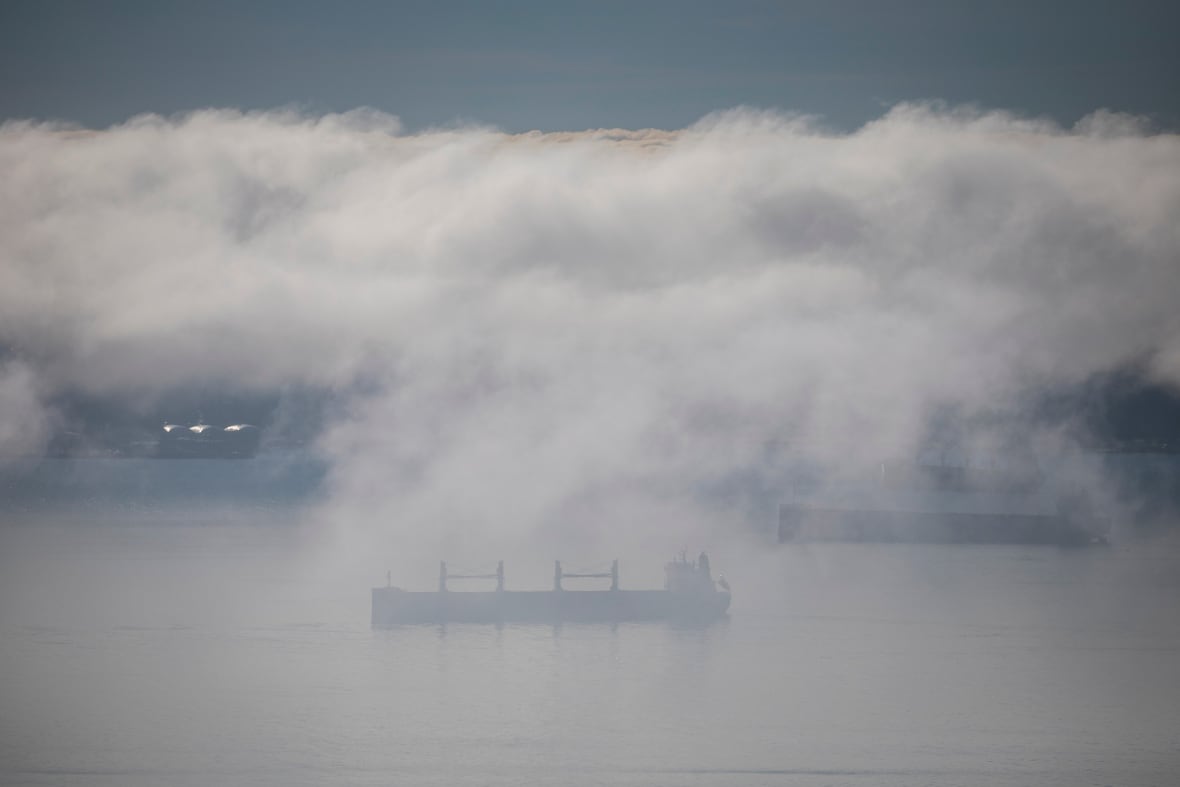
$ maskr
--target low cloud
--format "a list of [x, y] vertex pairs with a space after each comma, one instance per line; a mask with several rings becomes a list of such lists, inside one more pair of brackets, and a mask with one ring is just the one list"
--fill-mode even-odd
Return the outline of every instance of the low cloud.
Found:
[[[1142, 361], [1158, 381], [1180, 385], [1180, 138], [1151, 132], [1137, 119], [1100, 111], [1071, 130], [1005, 113], [902, 105], [852, 134], [829, 134], [810, 119], [741, 109], [710, 116], [688, 129], [509, 135], [478, 127], [403, 135], [396, 119], [370, 111], [328, 116], [207, 111], [170, 119], [147, 116], [95, 133], [35, 123], [6, 123], [0, 138], [0, 342], [21, 365], [6, 367], [0, 395], [24, 404], [69, 391], [145, 402], [187, 385], [251, 392], [304, 386], [337, 392], [321, 448], [334, 459], [332, 513], [389, 523], [391, 538], [573, 537], [592, 521], [633, 528], [655, 521], [703, 522], [718, 515], [700, 499], [773, 475], [787, 451], [825, 458], [913, 453], [928, 437], [933, 413], [950, 411], [969, 419], [1016, 409], [1032, 389], [1073, 384], [1118, 365]], [[4, 418], [5, 449], [38, 441]]]
[[53, 416], [52, 410], [43, 403], [35, 373], [28, 365], [18, 362], [0, 363], [0, 464], [16, 459], [39, 456], [44, 450], [49, 439]]

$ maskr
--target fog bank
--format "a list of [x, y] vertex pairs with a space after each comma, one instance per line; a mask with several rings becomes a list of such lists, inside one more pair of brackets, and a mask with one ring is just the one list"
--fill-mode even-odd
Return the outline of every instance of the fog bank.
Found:
[[508, 135], [482, 127], [402, 134], [397, 119], [368, 110], [329, 116], [208, 110], [176, 118], [140, 117], [100, 132], [29, 122], [0, 127], [0, 405], [0, 454], [27, 453], [44, 446], [58, 399], [73, 394], [116, 398], [146, 410], [171, 391], [195, 387], [239, 393], [308, 389], [331, 391], [333, 405], [317, 448], [333, 461], [325, 519], [380, 524], [383, 543], [478, 549], [526, 538], [588, 544], [677, 525], [679, 533], [749, 518], [736, 491], [771, 484], [791, 457], [838, 459], [914, 455], [935, 439], [940, 419], [974, 425], [956, 450], [1002, 451], [1019, 431], [1024, 446], [1059, 451], [1062, 434], [1030, 431], [1021, 419], [1031, 392], [1075, 384], [1105, 370], [1139, 362], [1156, 382], [1180, 385], [1180, 137], [1152, 133], [1140, 120], [1100, 110], [1071, 129], [999, 112], [902, 104], [852, 134], [829, 133], [813, 119], [742, 109], [710, 115], [687, 129]]

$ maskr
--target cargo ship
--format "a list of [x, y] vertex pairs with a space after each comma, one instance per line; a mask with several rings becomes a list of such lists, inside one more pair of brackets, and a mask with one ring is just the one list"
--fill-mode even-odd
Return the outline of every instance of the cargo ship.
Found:
[[[408, 591], [389, 585], [372, 589], [371, 624], [376, 627], [404, 624], [439, 623], [535, 623], [657, 621], [708, 623], [726, 615], [731, 599], [728, 583], [721, 575], [714, 581], [707, 556], [703, 552], [695, 562], [682, 555], [665, 565], [665, 587], [661, 590], [624, 590], [619, 587], [618, 560], [614, 561], [609, 572], [593, 573], [565, 573], [560, 561], [555, 561], [553, 586], [552, 590], [514, 591], [506, 590], [503, 562], [498, 563], [495, 573], [481, 574], [449, 573], [446, 562], [440, 563], [438, 591]], [[594, 578], [611, 580], [609, 589], [571, 590], [563, 586], [566, 579]], [[449, 584], [453, 580], [495, 580], [496, 586], [492, 591], [453, 591]]]
[[1110, 519], [1097, 511], [1085, 489], [1075, 484], [1053, 488], [1037, 474], [1019, 476], [959, 466], [893, 465], [886, 463], [873, 483], [834, 484], [807, 494], [798, 494], [778, 506], [777, 541], [822, 541], [1001, 544], [1036, 544], [1079, 546], [1109, 543]]

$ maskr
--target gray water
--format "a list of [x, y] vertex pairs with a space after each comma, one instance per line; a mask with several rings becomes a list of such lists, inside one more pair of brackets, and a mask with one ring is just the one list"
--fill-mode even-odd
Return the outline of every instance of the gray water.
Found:
[[705, 630], [659, 625], [452, 625], [370, 630], [367, 588], [385, 579], [318, 567], [307, 534], [275, 524], [218, 524], [179, 517], [161, 521], [86, 523], [42, 519], [0, 529], [0, 784], [104, 785], [311, 784], [740, 785], [1168, 785], [1180, 782], [1180, 547], [1166, 541], [1124, 543], [1108, 549], [1066, 550], [1049, 547], [775, 545], [750, 539], [712, 556], [735, 590], [730, 618]]

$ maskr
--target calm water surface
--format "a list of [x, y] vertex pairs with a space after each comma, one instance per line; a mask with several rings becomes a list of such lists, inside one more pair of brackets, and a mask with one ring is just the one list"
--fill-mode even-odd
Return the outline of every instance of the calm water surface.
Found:
[[735, 588], [730, 619], [701, 631], [664, 625], [468, 626], [369, 629], [367, 587], [385, 578], [310, 570], [305, 546], [283, 528], [174, 522], [82, 526], [44, 522], [0, 528], [0, 783], [71, 785], [341, 784], [716, 785], [1171, 785], [1180, 778], [1180, 548], [1162, 541], [1096, 549], [827, 545], [715, 549], [713, 561]]

